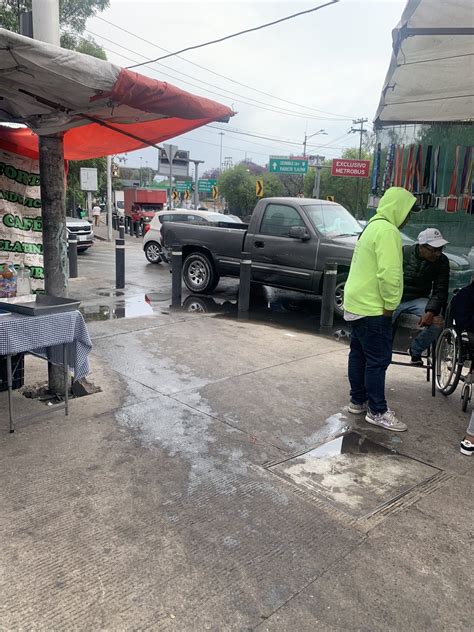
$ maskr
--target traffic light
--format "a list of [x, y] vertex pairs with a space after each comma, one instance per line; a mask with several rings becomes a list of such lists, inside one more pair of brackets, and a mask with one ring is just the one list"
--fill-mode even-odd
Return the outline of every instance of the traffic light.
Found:
[[120, 177], [119, 168], [119, 167], [116, 163], [112, 163], [112, 177], [116, 177], [116, 178]]

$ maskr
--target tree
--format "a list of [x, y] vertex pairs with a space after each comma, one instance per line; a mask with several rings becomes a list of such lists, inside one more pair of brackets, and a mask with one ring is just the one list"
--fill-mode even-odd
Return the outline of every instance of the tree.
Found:
[[73, 211], [79, 205], [85, 209], [86, 203], [86, 193], [80, 189], [80, 171], [81, 167], [97, 168], [98, 172], [98, 191], [94, 194], [96, 197], [104, 199], [106, 196], [106, 165], [107, 159], [104, 157], [94, 159], [79, 161], [69, 161], [68, 165], [66, 201], [66, 207], [69, 211]]
[[[258, 199], [256, 195], [256, 184], [257, 176], [252, 174], [245, 163], [240, 163], [239, 165], [227, 170], [220, 175], [218, 181], [219, 192], [225, 197], [229, 210], [234, 213], [242, 217], [251, 214]], [[281, 183], [275, 175], [267, 172], [259, 174], [258, 178], [263, 179], [264, 185], [264, 197], [269, 197], [281, 195]]]
[[[105, 59], [105, 50], [90, 37], [85, 39], [81, 37], [86, 27], [87, 19], [108, 8], [111, 0], [60, 0], [59, 5], [60, 12], [61, 46], [100, 58]], [[22, 12], [31, 11], [32, 0], [2, 0], [0, 12], [0, 23], [2, 27], [15, 32], [20, 32], [20, 16]]]

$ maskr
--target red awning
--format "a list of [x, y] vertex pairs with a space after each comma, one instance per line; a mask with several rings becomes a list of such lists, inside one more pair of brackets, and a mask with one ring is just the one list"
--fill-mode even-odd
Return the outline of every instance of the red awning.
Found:
[[0, 148], [36, 157], [38, 149], [38, 134], [64, 133], [66, 159], [78, 160], [131, 151], [150, 145], [157, 144], [214, 121], [226, 121], [235, 114], [230, 108], [211, 100], [188, 93], [174, 86], [119, 67], [111, 63], [24, 37], [0, 28], [0, 121], [27, 125], [29, 129], [0, 126]]

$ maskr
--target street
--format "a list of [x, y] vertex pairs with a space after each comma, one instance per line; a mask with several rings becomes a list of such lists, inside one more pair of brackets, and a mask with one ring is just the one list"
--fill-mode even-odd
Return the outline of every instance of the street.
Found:
[[[311, 331], [312, 305], [287, 296], [259, 318], [244, 320], [201, 311], [193, 297], [190, 310], [170, 310], [170, 275], [167, 267], [147, 264], [138, 242], [127, 242], [127, 288], [117, 296], [114, 290], [113, 246], [102, 241], [79, 258], [79, 278], [70, 282], [70, 296], [79, 296], [93, 341], [91, 381], [103, 391], [72, 401], [69, 418], [57, 412], [38, 420], [18, 424], [16, 434], [8, 436], [5, 419], [2, 428], [0, 470], [3, 483], [1, 530], [4, 541], [2, 579], [2, 625], [5, 629], [314, 630], [461, 630], [470, 628], [470, 612], [460, 607], [470, 584], [471, 564], [468, 554], [472, 529], [470, 462], [456, 449], [466, 423], [457, 396], [432, 398], [424, 372], [406, 367], [390, 367], [387, 386], [390, 402], [410, 427], [402, 436], [378, 429], [347, 413], [347, 344]], [[26, 371], [28, 383], [45, 379], [44, 363], [28, 357]], [[221, 307], [235, 299], [236, 283], [232, 281], [214, 296]], [[45, 404], [14, 395], [16, 411], [44, 410]]]

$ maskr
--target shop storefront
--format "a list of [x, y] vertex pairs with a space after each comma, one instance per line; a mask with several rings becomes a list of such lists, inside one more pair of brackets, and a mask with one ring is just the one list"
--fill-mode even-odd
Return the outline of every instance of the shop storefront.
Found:
[[432, 226], [438, 228], [450, 242], [449, 249], [470, 259], [474, 270], [474, 216], [473, 193], [474, 99], [472, 92], [474, 23], [471, 0], [439, 3], [439, 11], [432, 12], [432, 3], [425, 0], [409, 0], [398, 26], [393, 32], [393, 52], [375, 121], [376, 145], [367, 214], [374, 213], [381, 196], [389, 186], [403, 186], [415, 194], [423, 211], [410, 221], [404, 232], [414, 238], [423, 227]]

